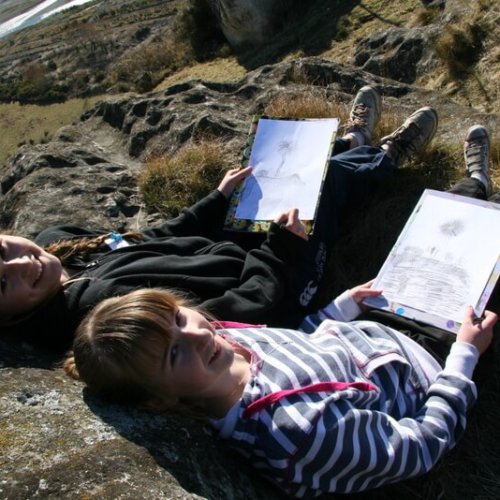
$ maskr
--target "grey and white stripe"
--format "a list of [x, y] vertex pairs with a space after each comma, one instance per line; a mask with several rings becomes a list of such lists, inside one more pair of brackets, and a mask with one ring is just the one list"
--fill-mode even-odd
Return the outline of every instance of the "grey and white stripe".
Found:
[[[239, 404], [238, 416], [230, 432], [225, 428], [224, 437], [270, 479], [291, 495], [308, 498], [326, 492], [351, 492], [360, 491], [421, 474], [429, 470], [444, 453], [453, 446], [465, 427], [466, 411], [476, 399], [475, 385], [466, 377], [452, 372], [440, 371], [431, 383], [410, 351], [402, 346], [391, 329], [371, 322], [344, 323], [327, 320], [311, 335], [292, 330], [261, 328], [224, 330], [225, 334], [253, 351], [257, 366]], [[369, 382], [377, 387], [377, 391], [363, 391], [351, 388], [335, 392], [299, 392], [279, 400], [247, 418], [243, 418], [243, 412], [248, 405], [271, 393], [298, 388], [324, 381], [333, 382]], [[220, 429], [225, 422], [218, 421], [213, 424]]]

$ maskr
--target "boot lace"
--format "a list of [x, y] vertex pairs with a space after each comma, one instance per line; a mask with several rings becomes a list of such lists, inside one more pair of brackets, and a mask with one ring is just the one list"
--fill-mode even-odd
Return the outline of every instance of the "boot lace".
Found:
[[419, 145], [417, 140], [421, 135], [421, 130], [414, 122], [397, 129], [388, 139], [393, 150], [397, 155], [398, 159], [405, 158], [405, 159], [417, 151]]
[[364, 104], [360, 103], [355, 105], [351, 111], [349, 119], [346, 126], [348, 129], [353, 128], [364, 128], [368, 126], [367, 118], [369, 113], [369, 107]]
[[483, 171], [483, 165], [487, 163], [487, 148], [482, 141], [478, 140], [471, 140], [465, 149], [466, 164], [469, 172], [478, 171]]

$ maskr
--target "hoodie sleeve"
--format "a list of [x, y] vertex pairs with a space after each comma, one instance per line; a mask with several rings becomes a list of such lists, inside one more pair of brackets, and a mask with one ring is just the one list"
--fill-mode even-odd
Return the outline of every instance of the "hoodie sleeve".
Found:
[[354, 301], [348, 289], [340, 295], [326, 306], [320, 309], [316, 312], [305, 317], [299, 328], [302, 331], [306, 333], [310, 333], [314, 332], [321, 322], [327, 319], [331, 319], [344, 322], [348, 322], [351, 321], [361, 314], [360, 306]]
[[202, 302], [201, 306], [221, 319], [236, 319], [243, 322], [252, 323], [267, 323], [272, 316], [276, 308], [289, 293], [295, 274], [299, 268], [310, 266], [307, 241], [272, 223], [266, 239], [259, 248], [251, 250], [247, 253], [240, 279], [240, 285], [236, 288], [227, 290], [223, 296]]
[[[450, 360], [449, 367], [443, 370], [430, 387], [421, 404], [412, 416], [393, 417], [384, 412], [361, 408], [357, 404], [362, 394], [326, 395], [321, 398], [303, 397], [297, 400], [285, 399], [260, 417], [268, 430], [255, 441], [256, 456], [266, 457], [266, 464], [260, 463], [266, 470], [265, 474], [290, 495], [298, 497], [309, 497], [328, 492], [347, 493], [359, 492], [417, 476], [429, 471], [446, 452], [455, 446], [466, 426], [466, 412], [476, 399], [475, 385], [465, 374], [457, 371], [457, 364]], [[459, 356], [475, 356], [461, 352]], [[473, 365], [475, 361], [471, 358], [468, 363]]]
[[228, 208], [228, 200], [218, 190], [214, 190], [189, 208], [184, 208], [178, 216], [156, 227], [147, 229], [143, 233], [144, 239], [155, 238], [159, 238], [167, 236], [202, 236], [209, 237], [213, 236], [214, 232], [220, 231]]

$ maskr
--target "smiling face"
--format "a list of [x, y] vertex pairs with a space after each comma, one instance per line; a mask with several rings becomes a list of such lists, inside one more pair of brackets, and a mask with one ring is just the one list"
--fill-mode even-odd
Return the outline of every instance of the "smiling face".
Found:
[[73, 345], [74, 359], [70, 362], [75, 365], [80, 379], [84, 381], [90, 389], [109, 399], [156, 411], [165, 411], [178, 406], [181, 411], [187, 409], [215, 417], [222, 417], [237, 400], [250, 376], [251, 353], [238, 345], [233, 346], [216, 332], [210, 321], [197, 311], [186, 307], [184, 300], [165, 290], [143, 288], [124, 295], [104, 299], [90, 311], [78, 327]]
[[30, 311], [55, 294], [60, 287], [63, 279], [63, 268], [58, 258], [46, 252], [40, 247], [28, 239], [7, 235], [0, 235], [0, 317], [8, 319]]
[[185, 307], [178, 307], [174, 317], [174, 323], [170, 330], [170, 339], [164, 343], [152, 375], [159, 392], [157, 396], [175, 400], [212, 401], [224, 406], [226, 402], [230, 405], [241, 383], [241, 376], [234, 370], [235, 353], [231, 345], [223, 338], [215, 333], [213, 326], [206, 318], [196, 311]]

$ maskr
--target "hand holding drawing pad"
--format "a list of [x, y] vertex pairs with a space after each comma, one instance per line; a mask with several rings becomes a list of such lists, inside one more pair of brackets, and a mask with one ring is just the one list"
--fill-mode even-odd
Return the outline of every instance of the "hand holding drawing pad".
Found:
[[302, 120], [254, 117], [243, 159], [243, 165], [251, 165], [253, 169], [252, 174], [236, 188], [230, 201], [230, 206], [225, 223], [225, 229], [241, 231], [266, 231], [273, 220], [282, 213], [292, 208], [298, 209], [308, 234], [312, 232], [316, 213], [323, 183], [327, 170], [339, 121], [338, 119], [312, 119]]
[[500, 205], [452, 194], [429, 190], [425, 190], [375, 280], [373, 287], [383, 289], [382, 296], [364, 299], [367, 305], [426, 323], [455, 333], [459, 330], [467, 305], [473, 305], [477, 317], [481, 317], [500, 274], [500, 232], [492, 230], [500, 225]]

